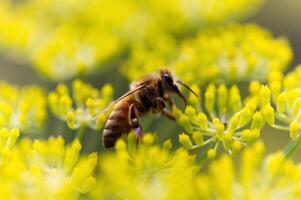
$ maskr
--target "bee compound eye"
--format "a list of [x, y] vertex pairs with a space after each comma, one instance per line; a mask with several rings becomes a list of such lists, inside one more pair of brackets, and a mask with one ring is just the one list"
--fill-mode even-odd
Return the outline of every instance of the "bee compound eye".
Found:
[[173, 82], [172, 78], [167, 74], [164, 74], [163, 76], [164, 82], [165, 80], [168, 84], [172, 84]]

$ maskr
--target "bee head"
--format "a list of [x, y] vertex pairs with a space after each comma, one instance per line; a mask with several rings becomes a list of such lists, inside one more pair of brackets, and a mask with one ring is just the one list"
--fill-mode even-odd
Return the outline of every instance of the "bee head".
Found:
[[192, 89], [182, 82], [178, 80], [175, 80], [170, 72], [171, 71], [165, 70], [161, 70], [161, 78], [163, 83], [163, 87], [165, 91], [169, 92], [173, 92], [176, 93], [184, 102], [186, 106], [187, 102], [185, 98], [180, 91], [179, 88], [178, 84], [180, 84], [182, 85], [195, 95], [198, 96]]
[[166, 70], [161, 70], [161, 78], [163, 85], [163, 87], [164, 91], [168, 92], [172, 92], [177, 94], [184, 102], [186, 106], [187, 103], [185, 98], [180, 91], [178, 86], [177, 81], [175, 81], [170, 71]]

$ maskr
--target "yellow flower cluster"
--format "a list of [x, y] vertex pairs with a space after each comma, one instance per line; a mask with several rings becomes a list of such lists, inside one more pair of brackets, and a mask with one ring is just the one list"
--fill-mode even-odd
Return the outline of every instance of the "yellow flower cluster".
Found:
[[196, 181], [196, 189], [201, 199], [251, 199], [299, 199], [301, 190], [299, 186], [301, 182], [301, 171], [300, 164], [295, 164], [290, 160], [286, 160], [281, 152], [272, 154], [264, 157], [264, 146], [260, 141], [244, 151], [237, 171], [233, 161], [227, 154], [209, 164], [209, 170], [208, 174], [204, 174], [199, 175]]
[[[167, 38], [163, 40], [159, 40], [147, 48], [139, 46], [133, 50], [130, 58], [125, 64], [123, 72], [130, 80], [134, 80], [146, 74], [164, 67], [169, 67], [186, 83], [203, 85], [211, 81], [220, 82], [232, 82], [254, 80], [266, 80], [268, 71], [278, 69], [282, 71], [286, 69], [292, 58], [292, 52], [286, 39], [282, 38], [273, 38], [269, 32], [253, 24], [241, 25], [233, 24], [205, 29], [199, 32], [195, 38], [181, 42], [178, 50], [174, 40]], [[189, 70], [186, 69], [189, 65]]]
[[[134, 199], [212, 199], [270, 199], [276, 197], [283, 199], [298, 199], [300, 193], [301, 169], [299, 164], [295, 164], [290, 160], [285, 158], [282, 152], [264, 156], [265, 147], [262, 142], [257, 142], [243, 151], [239, 170], [237, 171], [233, 160], [228, 155], [224, 155], [210, 163], [207, 171], [201, 169], [201, 165], [195, 164], [195, 157], [190, 155], [186, 150], [181, 148], [176, 151], [171, 151], [172, 145], [169, 139], [161, 146], [156, 145], [154, 136], [146, 133], [137, 150], [136, 138], [133, 133], [128, 135], [127, 143], [120, 139], [116, 145], [116, 152], [108, 152], [103, 154], [98, 162], [98, 168], [95, 168], [97, 164], [97, 154], [93, 153], [87, 156], [80, 156], [81, 145], [77, 139], [67, 146], [61, 137], [51, 138], [46, 141], [37, 141], [24, 140], [14, 145], [19, 134], [17, 129], [9, 130], [2, 128], [0, 132], [0, 179], [0, 190], [2, 199], [79, 199], [83, 197], [87, 199], [106, 199], [110, 198], [119, 199], [129, 198]], [[222, 175], [220, 169], [224, 169]]]
[[[276, 38], [274, 39], [270, 33], [255, 25], [251, 24], [245, 25], [229, 25], [224, 27], [212, 28], [206, 29], [200, 32], [196, 38], [185, 43], [182, 48], [178, 59], [174, 64], [175, 73], [180, 75], [183, 80], [189, 83], [197, 83], [201, 84], [215, 79], [219, 80], [220, 79], [227, 82], [255, 80], [265, 80], [268, 72], [274, 69], [278, 69], [282, 71], [287, 68], [292, 58], [292, 52], [286, 39], [282, 38]], [[190, 70], [186, 70], [188, 65]]]
[[55, 138], [51, 138], [47, 141], [37, 141], [31, 142], [30, 140], [24, 139], [19, 143], [13, 146], [19, 135], [18, 129], [7, 130], [3, 127], [0, 131], [0, 191], [2, 199], [78, 199], [81, 195], [90, 191], [95, 183], [95, 179], [92, 175], [97, 162], [97, 155], [94, 153], [87, 156], [79, 156], [81, 146], [78, 140], [74, 140], [71, 144], [64, 146], [64, 141], [61, 137]]
[[11, 128], [17, 127], [23, 132], [34, 132], [43, 128], [45, 122], [47, 117], [47, 113], [46, 96], [44, 92], [41, 88], [35, 86], [31, 86], [19, 88], [4, 82], [0, 83], [0, 124], [6, 127]]
[[79, 80], [75, 80], [72, 84], [72, 94], [70, 94], [68, 87], [64, 84], [59, 84], [54, 92], [51, 92], [48, 96], [48, 100], [50, 108], [53, 114], [62, 120], [67, 122], [69, 128], [74, 129], [83, 128], [87, 126], [94, 129], [98, 129], [102, 128], [106, 119], [106, 114], [108, 114], [110, 110], [109, 104], [111, 103], [113, 94], [113, 90], [112, 86], [108, 84], [103, 86], [100, 90], [92, 87], [92, 86]]
[[[235, 85], [228, 89], [223, 83], [217, 87], [213, 84], [210, 84], [205, 90], [203, 95], [201, 95], [199, 88], [195, 85], [191, 88], [199, 94], [200, 98], [195, 97], [193, 94], [190, 94], [189, 101], [191, 105], [187, 106], [184, 112], [183, 112], [175, 107], [173, 109], [173, 114], [177, 121], [188, 135], [184, 133], [179, 136], [179, 142], [187, 149], [192, 150], [203, 149], [203, 147], [207, 145], [212, 146], [207, 152], [207, 158], [214, 158], [218, 149], [219, 144], [223, 144], [224, 149], [228, 151], [231, 154], [236, 154], [243, 148], [241, 147], [252, 143], [258, 139], [260, 135], [260, 129], [263, 127], [264, 119], [259, 121], [256, 117], [259, 113], [255, 111], [257, 107], [255, 103], [249, 102], [243, 105], [239, 89]], [[200, 103], [200, 99], [204, 99], [204, 102]], [[190, 137], [192, 137], [194, 142], [191, 141]]]
[[85, 2], [78, 0], [68, 0], [64, 1], [54, 0], [30, 0], [19, 3], [13, 3], [9, 0], [2, 0], [0, 4], [0, 27], [1, 31], [0, 36], [0, 46], [14, 50], [32, 63], [37, 71], [52, 81], [69, 79], [81, 74], [90, 74], [99, 68], [106, 67], [108, 63], [112, 62], [118, 58], [122, 57], [122, 53], [134, 47], [141, 42], [146, 44], [157, 42], [156, 38], [163, 42], [167, 37], [173, 40], [177, 37], [193, 32], [198, 28], [210, 24], [218, 24], [241, 19], [256, 11], [263, 0], [221, 0], [208, 1], [204, 0], [172, 1], [149, 0], [140, 2], [133, 0], [118, 0], [104, 1], [92, 0]]
[[[189, 155], [184, 149], [180, 149], [176, 152], [170, 151], [171, 145], [170, 141], [165, 142], [163, 146], [154, 145], [154, 137], [150, 134], [146, 134], [138, 150], [131, 147], [131, 142], [128, 141], [128, 145], [123, 140], [119, 140], [116, 145], [116, 153], [112, 154], [106, 154], [100, 158], [99, 167], [99, 175], [96, 180], [96, 186], [91, 193], [91, 199], [175, 199], [195, 199], [194, 189], [191, 185], [199, 169], [194, 163], [194, 157]], [[136, 142], [133, 142], [132, 146], [136, 146]], [[129, 138], [133, 136], [130, 134]]]

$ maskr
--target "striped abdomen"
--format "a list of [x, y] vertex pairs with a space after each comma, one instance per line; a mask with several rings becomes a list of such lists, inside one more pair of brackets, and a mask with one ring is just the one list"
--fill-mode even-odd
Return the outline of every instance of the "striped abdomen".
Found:
[[130, 132], [132, 128], [130, 124], [129, 123], [129, 110], [130, 106], [133, 102], [132, 100], [128, 99], [124, 99], [124, 100], [119, 102], [115, 105], [113, 110], [109, 116], [109, 117], [104, 127], [103, 134], [103, 146], [106, 148], [114, 147], [116, 142], [122, 135], [122, 134], [126, 134]]

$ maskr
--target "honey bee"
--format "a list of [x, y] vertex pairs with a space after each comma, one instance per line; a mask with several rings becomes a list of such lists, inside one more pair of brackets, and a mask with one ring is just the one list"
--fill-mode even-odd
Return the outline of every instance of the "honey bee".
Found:
[[103, 130], [102, 142], [105, 149], [114, 147], [117, 140], [124, 134], [128, 134], [133, 129], [139, 138], [142, 138], [143, 134], [143, 130], [139, 121], [142, 116], [149, 112], [162, 114], [172, 120], [175, 120], [172, 114], [166, 111], [165, 110], [167, 103], [171, 108], [173, 104], [170, 94], [175, 93], [183, 100], [186, 106], [186, 100], [179, 89], [178, 84], [182, 85], [195, 95], [197, 96], [197, 94], [185, 84], [180, 81], [174, 79], [169, 70], [161, 70], [160, 73], [152, 74], [145, 77], [140, 81], [132, 83], [130, 87], [130, 91], [125, 94], [112, 103], [112, 111], [109, 115]]

